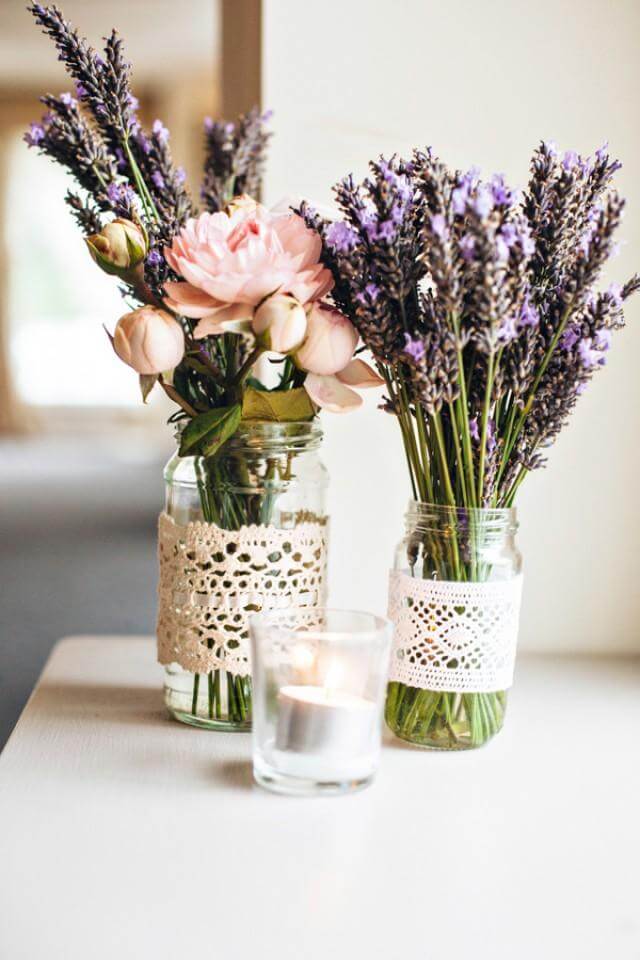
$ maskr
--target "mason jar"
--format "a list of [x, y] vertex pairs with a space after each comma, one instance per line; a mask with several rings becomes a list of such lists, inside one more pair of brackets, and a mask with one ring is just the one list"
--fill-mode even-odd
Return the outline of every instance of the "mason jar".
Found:
[[215, 458], [180, 457], [176, 452], [165, 467], [165, 509], [159, 525], [160, 582], [157, 632], [159, 659], [165, 666], [165, 703], [172, 717], [182, 722], [211, 729], [250, 730], [252, 697], [248, 623], [249, 616], [263, 609], [324, 605], [326, 588], [327, 492], [328, 474], [318, 454], [323, 432], [317, 420], [301, 422], [244, 421]]
[[522, 558], [516, 544], [517, 521], [515, 509], [469, 509], [409, 501], [405, 533], [397, 548], [390, 580], [389, 614], [395, 629], [385, 713], [386, 724], [400, 738], [424, 747], [448, 750], [472, 748], [484, 744], [502, 728], [515, 659], [522, 579]]

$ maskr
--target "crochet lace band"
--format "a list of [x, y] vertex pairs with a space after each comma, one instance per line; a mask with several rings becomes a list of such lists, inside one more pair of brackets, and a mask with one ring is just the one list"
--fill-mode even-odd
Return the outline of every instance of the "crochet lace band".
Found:
[[508, 689], [512, 684], [515, 661], [522, 583], [521, 575], [507, 581], [485, 582], [455, 582], [418, 579], [400, 571], [393, 571], [390, 576], [389, 615], [395, 626], [389, 679], [426, 690], [460, 692], [491, 692]]
[[202, 674], [220, 668], [238, 676], [250, 674], [248, 618], [261, 609], [285, 609], [289, 607], [316, 607], [324, 602], [327, 528], [323, 523], [305, 521], [290, 529], [253, 525], [227, 531], [209, 523], [193, 522], [181, 527], [165, 513], [159, 517], [159, 600], [157, 626], [158, 659], [161, 664], [177, 663], [190, 672]]

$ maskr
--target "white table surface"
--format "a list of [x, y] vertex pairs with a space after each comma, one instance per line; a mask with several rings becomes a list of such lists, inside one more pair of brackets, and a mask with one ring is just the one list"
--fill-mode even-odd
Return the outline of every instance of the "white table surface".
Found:
[[0, 960], [195, 960], [199, 958], [282, 960], [476, 960], [614, 960], [640, 958], [640, 660], [521, 659], [503, 733], [485, 749], [452, 755], [424, 752], [388, 738], [378, 779], [370, 789], [347, 797], [307, 799], [272, 796], [251, 784], [250, 736], [194, 730], [165, 718], [152, 640], [141, 638], [69, 638], [57, 646], [0, 760]]

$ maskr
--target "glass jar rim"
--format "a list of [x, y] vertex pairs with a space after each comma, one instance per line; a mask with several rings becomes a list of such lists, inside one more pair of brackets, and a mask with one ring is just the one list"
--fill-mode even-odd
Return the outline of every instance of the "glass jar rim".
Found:
[[323, 430], [318, 418], [314, 416], [313, 420], [293, 421], [249, 420], [241, 421], [235, 433], [230, 437], [225, 446], [227, 450], [250, 450], [263, 451], [267, 449], [276, 452], [311, 450], [315, 449], [320, 445], [323, 435]]
[[448, 527], [465, 528], [469, 526], [497, 532], [515, 534], [519, 526], [516, 507], [465, 507], [458, 505], [435, 504], [410, 498], [408, 504], [406, 515], [407, 524], [416, 523], [424, 527], [442, 529]]
[[[367, 611], [344, 609], [328, 607], [300, 607], [266, 611], [254, 614], [250, 619], [250, 626], [255, 630], [273, 630], [280, 634], [308, 639], [320, 638], [324, 641], [339, 643], [347, 641], [358, 643], [365, 643], [378, 640], [391, 630], [391, 622], [387, 619]], [[352, 625], [341, 629], [325, 629], [313, 626], [309, 629], [300, 629], [307, 617], [334, 618], [356, 620], [360, 622], [361, 626]], [[298, 612], [303, 623], [297, 625], [291, 622]]]

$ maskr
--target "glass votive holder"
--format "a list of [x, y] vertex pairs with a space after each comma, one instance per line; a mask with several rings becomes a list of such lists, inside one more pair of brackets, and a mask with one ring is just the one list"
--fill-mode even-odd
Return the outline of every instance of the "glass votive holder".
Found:
[[317, 608], [302, 608], [260, 613], [250, 619], [253, 687], [253, 770], [256, 783], [277, 792], [302, 795], [345, 792], [366, 786], [372, 781], [379, 762], [382, 718], [392, 628], [389, 621], [367, 613]]

